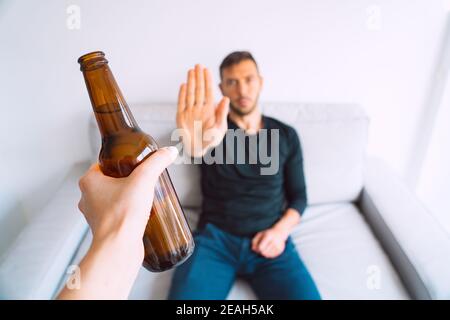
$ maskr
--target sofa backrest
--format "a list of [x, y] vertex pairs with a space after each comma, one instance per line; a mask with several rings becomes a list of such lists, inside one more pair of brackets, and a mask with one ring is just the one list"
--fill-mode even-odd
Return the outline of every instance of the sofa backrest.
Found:
[[[308, 204], [311, 205], [334, 202], [346, 202], [356, 200], [362, 188], [363, 182], [363, 172], [368, 126], [368, 119], [364, 111], [360, 106], [351, 104], [334, 104], [266, 103], [261, 106], [264, 114], [278, 119], [294, 127], [298, 133], [301, 141], [303, 151], [305, 176], [307, 186]], [[130, 105], [132, 112], [142, 130], [154, 137], [160, 146], [176, 145], [179, 141], [170, 141], [171, 134], [175, 127], [176, 104], [164, 104]], [[201, 206], [200, 173], [198, 166], [193, 164], [174, 164], [168, 169], [180, 200], [184, 207], [197, 208]], [[96, 162], [101, 141], [95, 120], [92, 115], [90, 123], [90, 137], [92, 153], [92, 159]]]

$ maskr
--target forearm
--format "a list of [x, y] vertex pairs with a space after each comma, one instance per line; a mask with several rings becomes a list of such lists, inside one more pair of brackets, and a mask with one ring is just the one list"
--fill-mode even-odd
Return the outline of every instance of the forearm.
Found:
[[70, 289], [65, 287], [57, 299], [127, 299], [130, 291], [141, 266], [143, 257], [143, 248], [141, 243], [133, 244], [123, 238], [121, 241], [120, 236], [114, 236], [100, 241], [94, 240], [88, 252], [79, 265], [80, 271], [80, 283], [81, 287], [78, 289]]
[[282, 217], [274, 226], [274, 228], [281, 231], [287, 235], [289, 235], [292, 231], [295, 226], [299, 223], [301, 219], [301, 215], [300, 214], [297, 210], [292, 208], [288, 208], [285, 212]]

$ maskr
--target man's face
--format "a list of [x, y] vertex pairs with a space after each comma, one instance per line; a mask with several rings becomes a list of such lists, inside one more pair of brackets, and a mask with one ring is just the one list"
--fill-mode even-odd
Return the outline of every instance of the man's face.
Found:
[[230, 104], [231, 110], [242, 116], [249, 114], [257, 107], [259, 96], [263, 83], [263, 79], [259, 74], [255, 63], [251, 60], [244, 60], [239, 63], [223, 69], [222, 74], [222, 80], [219, 86], [222, 92], [222, 94], [230, 99]]

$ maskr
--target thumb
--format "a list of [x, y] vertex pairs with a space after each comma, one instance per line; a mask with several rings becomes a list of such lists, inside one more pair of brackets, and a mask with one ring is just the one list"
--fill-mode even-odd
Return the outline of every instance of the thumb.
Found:
[[228, 97], [223, 97], [221, 101], [219, 102], [218, 106], [215, 111], [216, 115], [216, 125], [220, 127], [226, 127], [227, 120], [227, 116], [229, 111], [229, 105], [230, 101]]
[[137, 183], [143, 182], [146, 183], [155, 183], [157, 179], [160, 175], [176, 158], [178, 154], [178, 148], [171, 146], [159, 149], [156, 151], [133, 170], [129, 177]]

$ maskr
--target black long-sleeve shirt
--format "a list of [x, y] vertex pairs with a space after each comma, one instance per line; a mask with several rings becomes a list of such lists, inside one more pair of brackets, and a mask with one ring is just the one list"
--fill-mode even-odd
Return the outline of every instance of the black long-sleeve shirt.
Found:
[[[263, 129], [267, 130], [265, 135], [264, 130], [260, 130], [258, 134], [252, 136], [244, 134], [232, 120], [228, 117], [228, 130], [222, 142], [204, 156], [201, 166], [201, 181], [203, 197], [202, 212], [200, 219], [199, 228], [209, 222], [230, 233], [241, 236], [252, 236], [258, 232], [270, 227], [279, 220], [287, 208], [293, 208], [302, 214], [307, 204], [306, 189], [303, 168], [303, 159], [300, 141], [295, 129], [275, 119], [263, 115]], [[250, 138], [255, 138], [258, 143], [252, 144]], [[238, 130], [246, 138], [239, 138]], [[245, 161], [238, 157], [245, 153]], [[232, 139], [234, 143], [234, 153], [232, 147]], [[276, 135], [278, 131], [279, 137], [277, 142]], [[263, 146], [266, 140], [267, 147]], [[266, 170], [264, 175], [261, 170]]]

